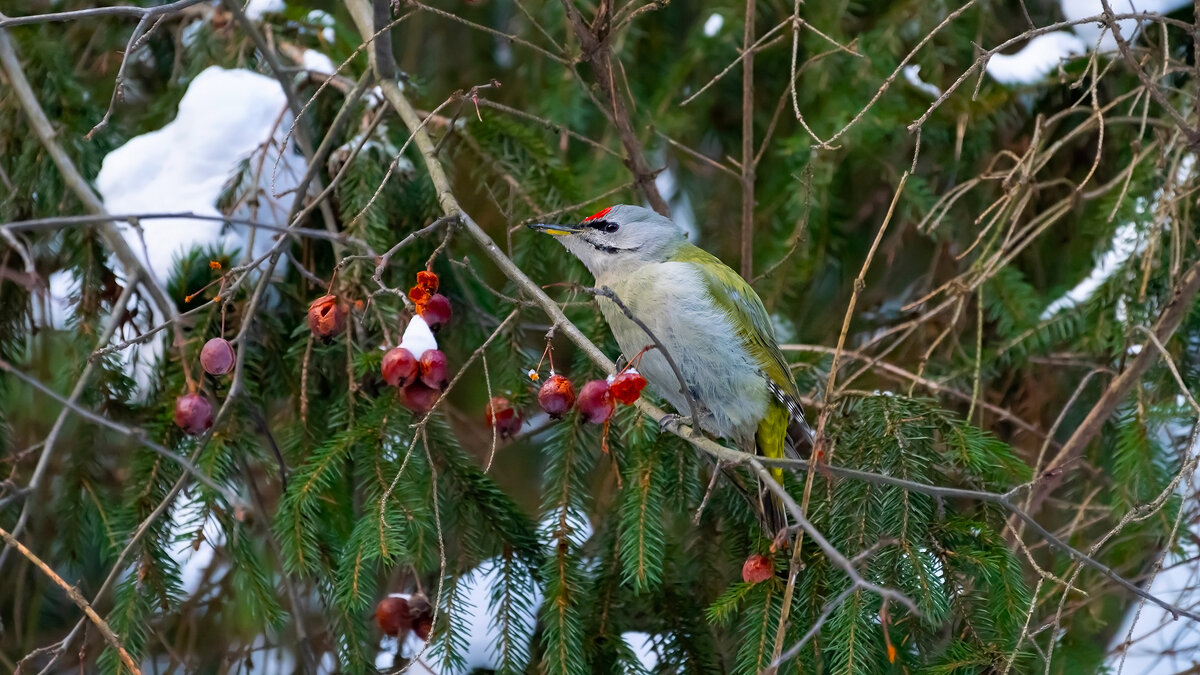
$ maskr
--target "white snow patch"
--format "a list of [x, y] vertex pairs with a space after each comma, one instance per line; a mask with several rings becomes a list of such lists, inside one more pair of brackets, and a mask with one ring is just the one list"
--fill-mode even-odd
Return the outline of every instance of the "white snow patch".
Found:
[[[1140, 253], [1148, 242], [1135, 221], [1118, 225], [1109, 247], [1086, 278], [1044, 310], [1040, 318], [1044, 320], [1065, 309], [1076, 306], [1088, 300], [1102, 284], [1110, 278], [1129, 258]], [[1185, 184], [1190, 178], [1195, 166], [1196, 156], [1189, 153], [1181, 159], [1175, 172], [1174, 183], [1156, 189], [1150, 199], [1138, 196], [1134, 203], [1134, 212], [1139, 215], [1156, 214], [1165, 189], [1173, 196], [1178, 186]], [[1115, 314], [1119, 320], [1124, 320], [1127, 310], [1123, 301], [1118, 303]], [[1167, 215], [1161, 225], [1164, 230], [1171, 225], [1171, 218]]]
[[[220, 216], [216, 203], [227, 180], [243, 159], [256, 153], [272, 136], [280, 144], [290, 124], [290, 114], [284, 114], [287, 101], [276, 79], [245, 70], [228, 70], [213, 66], [196, 76], [181, 100], [176, 118], [160, 129], [133, 138], [107, 155], [95, 182], [108, 211], [116, 214], [191, 211], [201, 215]], [[165, 285], [174, 265], [174, 259], [193, 248], [217, 244], [259, 255], [271, 246], [274, 236], [245, 227], [225, 227], [224, 223], [186, 219], [163, 219], [144, 222], [144, 238], [126, 222], [118, 227], [135, 252], [143, 259], [160, 285]], [[282, 225], [293, 197], [276, 200], [269, 195], [274, 150], [263, 160], [258, 182], [264, 192], [255, 206], [240, 206], [231, 216]], [[294, 189], [305, 168], [301, 158], [285, 151], [275, 186], [277, 193]]]
[[438, 346], [436, 339], [425, 320], [417, 314], [410, 321], [402, 337], [399, 347], [406, 349], [418, 359], [428, 350], [436, 350]]
[[312, 72], [328, 75], [335, 75], [337, 69], [335, 65], [329, 57], [322, 53], [311, 49], [306, 49], [302, 56], [304, 68]]
[[986, 72], [999, 83], [1010, 86], [1033, 84], [1038, 82], [1053, 71], [1064, 61], [1086, 52], [1090, 45], [1073, 33], [1066, 31], [1055, 31], [1034, 37], [1019, 51], [1013, 54], [995, 54], [987, 61]]
[[78, 290], [79, 283], [78, 278], [72, 271], [60, 270], [51, 274], [48, 280], [48, 284], [45, 309], [45, 315], [41, 320], [40, 325], [56, 330], [64, 330], [68, 328], [67, 319], [71, 311], [70, 295]]
[[253, 20], [261, 20], [264, 14], [269, 13], [276, 13], [283, 12], [286, 8], [284, 0], [249, 0], [244, 9], [247, 17]]
[[[1051, 72], [1063, 60], [1097, 48], [1101, 53], [1111, 54], [1118, 48], [1115, 37], [1103, 24], [1093, 21], [1073, 25], [1071, 31], [1057, 31], [1034, 37], [1021, 51], [1011, 55], [997, 54], [990, 59], [986, 69], [988, 74], [1002, 84], [1011, 86], [1034, 84]], [[1167, 13], [1192, 4], [1190, 0], [1109, 0], [1112, 11], [1118, 14], [1141, 13]], [[1068, 21], [1077, 21], [1102, 14], [1104, 10], [1102, 0], [1059, 0], [1061, 11]], [[1122, 19], [1117, 22], [1123, 38], [1130, 43], [1135, 39], [1141, 27], [1136, 19]]]
[[[1166, 610], [1150, 602], [1142, 603], [1136, 625], [1132, 623], [1140, 602], [1134, 602], [1121, 625], [1114, 633], [1108, 648], [1106, 663], [1111, 672], [1137, 673], [1147, 675], [1171, 675], [1185, 671], [1196, 664], [1197, 652], [1196, 645], [1200, 644], [1200, 628], [1197, 623], [1186, 619], [1177, 620]], [[1200, 600], [1200, 566], [1195, 562], [1200, 549], [1187, 534], [1181, 533], [1177, 543], [1182, 551], [1167, 554], [1162, 569], [1145, 591], [1177, 606], [1194, 609]], [[1181, 457], [1195, 456], [1200, 450], [1200, 441], [1189, 443], [1190, 423], [1172, 423], [1160, 436], [1167, 452], [1174, 452], [1178, 447]], [[1195, 491], [1198, 476], [1194, 473], [1179, 484], [1179, 494], [1183, 498], [1184, 524], [1194, 521], [1195, 506], [1191, 498]], [[1116, 670], [1122, 659], [1121, 649], [1132, 625], [1132, 643], [1121, 670]]]
[[[655, 179], [656, 186], [662, 197], [667, 203], [671, 212], [670, 217], [692, 243], [696, 243], [698, 239], [698, 232], [694, 210], [691, 204], [690, 197], [685, 191], [679, 189], [677, 178], [673, 169], [667, 168], [659, 173]], [[649, 209], [649, 203], [644, 204]]]
[[1119, 226], [1113, 236], [1110, 246], [1086, 278], [1081, 281], [1067, 293], [1057, 299], [1044, 310], [1040, 318], [1044, 320], [1053, 316], [1063, 310], [1074, 307], [1087, 301], [1103, 283], [1109, 279], [1126, 260], [1137, 252], [1144, 243], [1135, 223], [1131, 222]]
[[920, 65], [907, 65], [903, 69], [903, 73], [906, 80], [917, 89], [926, 93], [932, 98], [937, 99], [942, 95], [941, 89], [935, 85], [924, 80], [920, 76]]
[[706, 37], [712, 37], [716, 36], [723, 26], [724, 22], [724, 17], [718, 13], [712, 13], [705, 22], [703, 28], [703, 32]]
[[219, 569], [208, 573], [215, 560], [215, 547], [223, 546], [225, 542], [224, 533], [211, 515], [203, 520], [200, 542], [195, 541], [197, 526], [204, 515], [202, 505], [189, 490], [182, 495], [173, 507], [174, 529], [172, 535], [175, 542], [171, 552], [172, 557], [179, 566], [182, 590], [189, 598], [195, 596], [207, 574], [214, 593], [220, 587], [214, 583], [220, 580], [227, 565], [219, 562]]
[[[1109, 4], [1115, 14], [1146, 13], [1167, 13], [1192, 4], [1191, 0], [1110, 0]], [[1094, 49], [1098, 43], [1101, 52], [1110, 52], [1119, 48], [1111, 31], [1098, 22], [1088, 22], [1074, 25], [1074, 31]], [[1099, 15], [1104, 11], [1101, 0], [1060, 0], [1060, 7], [1066, 20], [1078, 20]], [[1141, 27], [1136, 19], [1122, 19], [1117, 22], [1123, 38], [1127, 41], [1132, 41]]]
[[[464, 590], [463, 607], [470, 608], [464, 622], [467, 643], [464, 655], [465, 672], [471, 672], [476, 669], [495, 670], [501, 666], [493, 648], [499, 644], [501, 635], [497, 625], [497, 615], [490, 606], [493, 587], [499, 583], [502, 568], [500, 559], [490, 559], [464, 576], [461, 582]], [[542, 590], [535, 585], [529, 599], [535, 615], [543, 600]], [[524, 620], [525, 633], [532, 635], [534, 627], [534, 616], [526, 616]]]
[[[283, 226], [294, 195], [275, 200], [271, 195], [271, 175], [275, 156], [291, 122], [285, 97], [277, 80], [246, 70], [228, 70], [213, 66], [196, 75], [181, 100], [176, 118], [160, 129], [134, 137], [105, 157], [95, 183], [109, 213], [128, 214], [191, 211], [198, 215], [221, 216], [216, 204], [224, 186], [244, 158], [250, 157], [257, 178], [258, 200], [246, 200], [233, 211], [231, 217]], [[246, 257], [263, 254], [273, 243], [276, 234], [244, 226], [226, 226], [221, 222], [181, 218], [145, 220], [139, 230], [124, 222], [117, 228], [160, 286], [165, 286], [177, 259], [193, 248], [219, 245], [227, 251], [239, 248]], [[165, 332], [160, 332], [144, 346], [123, 351], [124, 358], [132, 364], [139, 353], [146, 357], [139, 367], [129, 366], [141, 391], [145, 391], [152, 365], [161, 353]], [[283, 153], [274, 187], [280, 194], [294, 189], [304, 171], [304, 160], [292, 152]], [[149, 318], [155, 325], [163, 319], [155, 313]], [[269, 139], [274, 141], [270, 148], [263, 150]]]
[[335, 34], [333, 27], [336, 24], [334, 18], [328, 13], [320, 9], [316, 9], [309, 12], [306, 17], [306, 20], [322, 27], [320, 33], [322, 38], [327, 42], [334, 42]]
[[[460, 621], [465, 630], [464, 670], [442, 668], [431, 664], [424, 657], [407, 672], [431, 675], [461, 675], [478, 670], [490, 671], [498, 669], [500, 665], [494, 651], [500, 636], [496, 623], [497, 616], [491, 607], [492, 591], [500, 579], [502, 560], [492, 557], [462, 576], [458, 585], [463, 594], [456, 600], [456, 611], [461, 612]], [[376, 667], [382, 670], [393, 666], [398, 646], [402, 657], [411, 659], [422, 651], [424, 643], [411, 631], [400, 645], [395, 638], [384, 637], [380, 642], [375, 661]], [[581, 546], [592, 536], [592, 526], [585, 513], [569, 508], [566, 518], [572, 543]], [[623, 636], [643, 664], [657, 664], [650, 637], [643, 634], [628, 633]], [[544, 599], [543, 590], [534, 584], [528, 600], [535, 616], [526, 617], [525, 633], [532, 635], [537, 611]], [[539, 530], [547, 541], [558, 528], [560, 512], [554, 511], [545, 515], [540, 523]], [[409, 593], [391, 593], [394, 597], [411, 598]], [[584, 561], [585, 566], [595, 561]]]
[[180, 41], [183, 46], [190, 47], [195, 43], [201, 33], [209, 24], [207, 21], [193, 21], [184, 26], [180, 34]]

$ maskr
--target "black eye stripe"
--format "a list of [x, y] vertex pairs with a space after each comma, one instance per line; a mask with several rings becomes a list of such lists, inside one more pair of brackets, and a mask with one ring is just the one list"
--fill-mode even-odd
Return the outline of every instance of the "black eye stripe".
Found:
[[619, 225], [610, 221], [600, 219], [596, 220], [587, 221], [583, 224], [593, 229], [601, 230], [607, 233], [611, 233], [615, 232], [619, 229]]

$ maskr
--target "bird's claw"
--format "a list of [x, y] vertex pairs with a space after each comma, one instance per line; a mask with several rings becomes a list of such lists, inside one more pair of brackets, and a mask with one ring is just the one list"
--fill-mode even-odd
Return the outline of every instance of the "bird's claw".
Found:
[[664, 431], [669, 427], [673, 425], [691, 425], [692, 421], [690, 417], [673, 413], [668, 413], [658, 420], [660, 430]]

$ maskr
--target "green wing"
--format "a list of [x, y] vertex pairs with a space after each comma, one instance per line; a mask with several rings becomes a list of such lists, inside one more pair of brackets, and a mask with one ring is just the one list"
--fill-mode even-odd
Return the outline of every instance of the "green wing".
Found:
[[[799, 457], [799, 447], [812, 446], [812, 433], [804, 419], [798, 388], [776, 340], [772, 324], [759, 296], [743, 278], [715, 257], [702, 249], [685, 243], [670, 260], [691, 263], [701, 273], [711, 298], [733, 321], [742, 344], [756, 360], [767, 379], [773, 395], [764, 418], [760, 420], [756, 435], [757, 452], [765, 457], [780, 458], [787, 456]], [[789, 525], [782, 501], [760, 484], [757, 503], [768, 531], [772, 534]], [[776, 468], [769, 471], [776, 481], [783, 485], [783, 470]]]
[[739, 327], [739, 337], [743, 345], [758, 362], [763, 371], [784, 393], [793, 398], [799, 398], [798, 389], [787, 363], [778, 346], [770, 320], [759, 296], [742, 277], [711, 254], [693, 245], [685, 243], [673, 257], [672, 261], [693, 263], [704, 279], [708, 290], [715, 303], [731, 317], [735, 326]]

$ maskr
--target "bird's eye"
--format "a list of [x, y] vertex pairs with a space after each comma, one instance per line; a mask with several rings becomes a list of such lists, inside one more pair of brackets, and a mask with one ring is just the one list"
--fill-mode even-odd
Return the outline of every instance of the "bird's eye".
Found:
[[604, 232], [608, 233], [612, 233], [616, 232], [619, 228], [619, 224], [609, 222], [604, 224], [603, 228]]

